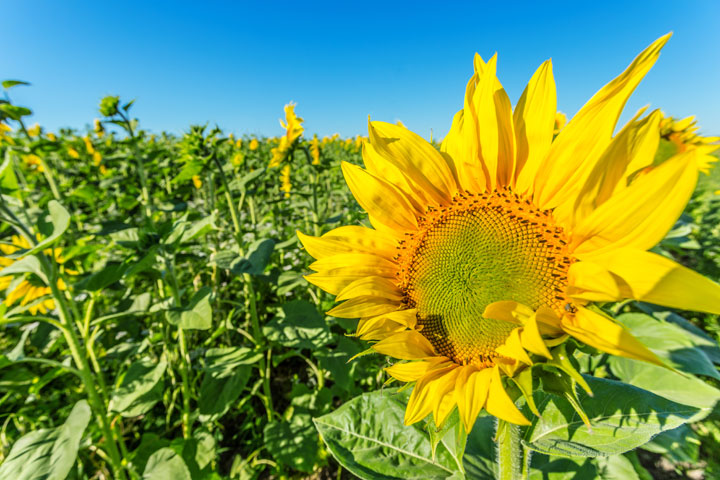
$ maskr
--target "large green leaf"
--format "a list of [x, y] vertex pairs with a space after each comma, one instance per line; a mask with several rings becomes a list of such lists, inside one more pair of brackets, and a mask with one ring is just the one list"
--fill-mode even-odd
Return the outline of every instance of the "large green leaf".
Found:
[[0, 478], [16, 480], [65, 480], [75, 462], [80, 441], [91, 417], [91, 410], [85, 399], [77, 402], [63, 425], [55, 428], [38, 430], [25, 435], [16, 441], [6, 459], [0, 466]]
[[398, 394], [393, 388], [359, 395], [331, 413], [314, 419], [315, 424], [323, 439], [336, 460], [356, 476], [366, 479], [433, 479], [462, 478], [457, 461], [443, 442], [438, 446], [433, 459], [430, 437], [418, 423], [407, 427], [403, 424], [407, 395]]
[[674, 324], [657, 320], [651, 316], [640, 313], [628, 313], [620, 316], [616, 319], [626, 326], [633, 334], [637, 338], [670, 365], [680, 370], [690, 373], [709, 376], [720, 380], [720, 375], [710, 359], [700, 348], [696, 348], [697, 342], [689, 332]]
[[654, 393], [669, 400], [679, 403], [701, 408], [711, 409], [720, 399], [720, 391], [700, 379], [689, 374], [681, 374], [668, 369], [636, 360], [618, 357], [611, 357], [609, 363], [612, 373], [622, 381]]
[[162, 386], [160, 382], [168, 364], [163, 360], [156, 363], [149, 359], [143, 359], [132, 364], [113, 393], [109, 407], [111, 411], [115, 411], [126, 417], [131, 417], [143, 414], [150, 410], [154, 404], [162, 398]]
[[186, 465], [181, 456], [171, 449], [172, 448], [162, 448], [151, 455], [147, 462], [142, 478], [144, 480], [192, 480], [190, 473]]
[[569, 402], [562, 398], [547, 394], [537, 403], [541, 415], [526, 431], [523, 441], [531, 449], [548, 454], [562, 456], [604, 456], [622, 453], [644, 444], [657, 434], [694, 420], [708, 412], [710, 408], [698, 408], [673, 402], [647, 391], [621, 382], [584, 376], [595, 396], [590, 398], [583, 391], [579, 391], [579, 400], [591, 422], [592, 430], [588, 430]]
[[268, 340], [286, 347], [302, 349], [317, 349], [327, 344], [332, 340], [332, 336], [324, 318], [313, 304], [304, 300], [294, 300], [282, 306], [282, 315], [277, 316], [263, 327], [263, 333]]
[[204, 370], [204, 375], [199, 394], [199, 405], [200, 421], [205, 422], [215, 420], [225, 414], [242, 392], [251, 374], [252, 366], [260, 360], [262, 353], [253, 351], [247, 348], [239, 347], [227, 347], [225, 348], [214, 348], [207, 350], [205, 358], [206, 364]]
[[210, 299], [212, 292], [211, 287], [202, 287], [192, 297], [187, 307], [181, 308], [175, 308], [167, 311], [166, 316], [169, 323], [177, 326], [183, 329], [197, 329], [204, 330], [209, 329], [212, 325], [212, 308], [210, 304]]

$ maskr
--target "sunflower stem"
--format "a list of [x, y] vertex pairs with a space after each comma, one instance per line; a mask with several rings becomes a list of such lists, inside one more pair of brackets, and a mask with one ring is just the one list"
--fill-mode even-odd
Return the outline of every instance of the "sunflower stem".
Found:
[[523, 462], [522, 455], [522, 445], [520, 439], [520, 431], [518, 426], [502, 420], [498, 420], [497, 431], [496, 437], [497, 441], [498, 480], [520, 480], [523, 478], [521, 474], [521, 467]]

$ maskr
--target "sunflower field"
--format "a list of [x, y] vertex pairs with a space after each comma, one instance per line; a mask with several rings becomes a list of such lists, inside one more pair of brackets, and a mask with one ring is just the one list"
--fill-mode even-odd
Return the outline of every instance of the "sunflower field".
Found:
[[[665, 36], [642, 53], [623, 74], [602, 90], [570, 121], [556, 111], [551, 66], [543, 63], [514, 109], [495, 76], [495, 63], [477, 58], [464, 105], [444, 143], [422, 140], [401, 125], [372, 122], [367, 138], [320, 137], [304, 132], [301, 106], [285, 105], [282, 138], [239, 137], [208, 125], [191, 126], [181, 135], [149, 133], [132, 113], [133, 101], [111, 96], [101, 99], [98, 118], [87, 129], [51, 132], [30, 123], [31, 109], [13, 102], [15, 89], [33, 87], [22, 81], [4, 80], [0, 109], [0, 480], [61, 479], [496, 479], [720, 479], [720, 325], [720, 169], [714, 167], [718, 138], [700, 136], [693, 118], [678, 120], [659, 111], [640, 112], [615, 134], [615, 123], [626, 99], [657, 57]], [[559, 174], [549, 159], [571, 148], [594, 157], [585, 177]], [[573, 213], [553, 197], [573, 194]], [[466, 151], [479, 155], [483, 163], [462, 162]], [[617, 198], [625, 199], [608, 215], [601, 209]], [[518, 136], [502, 143], [508, 127]], [[630, 256], [625, 245], [643, 245]]]

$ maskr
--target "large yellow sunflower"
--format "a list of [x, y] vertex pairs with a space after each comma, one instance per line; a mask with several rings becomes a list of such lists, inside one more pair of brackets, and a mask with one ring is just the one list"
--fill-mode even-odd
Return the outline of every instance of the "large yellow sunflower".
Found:
[[397, 380], [415, 383], [404, 421], [410, 425], [432, 413], [440, 426], [456, 406], [468, 432], [482, 408], [499, 418], [517, 424], [529, 423], [506, 391], [507, 378], [516, 377], [536, 362], [562, 362], [560, 344], [570, 337], [608, 353], [661, 364], [657, 357], [614, 320], [591, 308], [589, 303], [634, 299], [677, 308], [720, 313], [720, 286], [667, 258], [647, 251], [663, 238], [683, 210], [696, 184], [698, 156], [704, 154], [696, 149], [680, 153], [655, 168], [638, 175], [652, 163], [659, 143], [660, 112], [639, 113], [613, 137], [615, 126], [628, 97], [655, 62], [669, 35], [656, 40], [618, 77], [599, 90], [554, 139], [556, 93], [550, 60], [536, 71], [514, 109], [496, 76], [496, 56], [485, 62], [476, 54], [474, 73], [467, 86], [463, 109], [457, 113], [440, 151], [404, 127], [372, 121], [363, 151], [365, 169], [343, 162], [346, 182], [374, 228], [343, 226], [316, 238], [297, 232], [308, 253], [317, 259], [307, 280], [334, 295], [340, 304], [327, 313], [340, 318], [360, 318], [358, 336], [374, 341], [373, 350], [401, 360], [385, 370]]

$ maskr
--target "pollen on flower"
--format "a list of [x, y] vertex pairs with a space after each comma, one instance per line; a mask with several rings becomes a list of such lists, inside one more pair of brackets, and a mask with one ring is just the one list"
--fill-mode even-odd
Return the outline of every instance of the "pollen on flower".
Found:
[[408, 308], [417, 308], [420, 332], [429, 339], [439, 354], [447, 356], [460, 364], [473, 363], [489, 367], [497, 355], [495, 349], [504, 343], [509, 334], [517, 325], [498, 320], [483, 318], [482, 314], [486, 306], [496, 301], [513, 300], [535, 309], [543, 305], [562, 313], [569, 300], [566, 295], [567, 277], [572, 260], [568, 252], [568, 240], [563, 230], [555, 224], [551, 212], [539, 210], [531, 201], [505, 188], [488, 193], [474, 194], [468, 192], [457, 194], [449, 205], [429, 209], [419, 221], [420, 229], [399, 244], [396, 260], [400, 263], [398, 278]]

